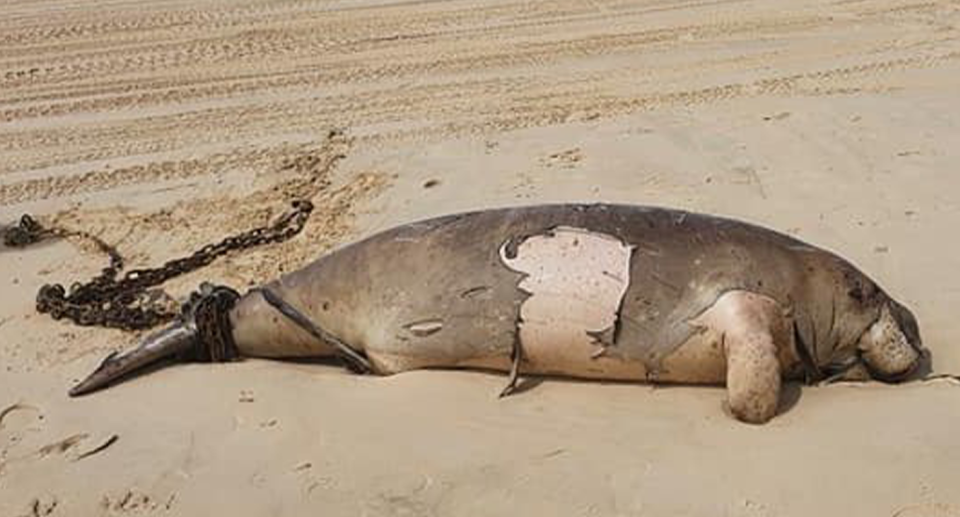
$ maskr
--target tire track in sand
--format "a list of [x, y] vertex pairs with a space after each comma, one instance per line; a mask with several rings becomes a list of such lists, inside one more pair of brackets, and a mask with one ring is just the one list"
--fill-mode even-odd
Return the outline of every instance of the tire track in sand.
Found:
[[[249, 142], [282, 135], [307, 135], [335, 127], [351, 127], [361, 142], [382, 144], [500, 131], [679, 106], [693, 106], [762, 95], [833, 95], [863, 90], [884, 91], [906, 73], [924, 68], [957, 66], [960, 11], [952, 1], [868, 0], [856, 3], [815, 0], [618, 1], [612, 0], [401, 2], [366, 3], [362, 6], [313, 2], [181, 4], [116, 2], [99, 9], [64, 0], [53, 0], [33, 9], [28, 2], [0, 6], [0, 59], [0, 206], [95, 194], [134, 184], [208, 176], [230, 168], [262, 167], [287, 151], [252, 148]], [[842, 45], [854, 29], [859, 37]], [[201, 149], [212, 146], [225, 150], [212, 153]], [[165, 158], [167, 152], [186, 159]]]

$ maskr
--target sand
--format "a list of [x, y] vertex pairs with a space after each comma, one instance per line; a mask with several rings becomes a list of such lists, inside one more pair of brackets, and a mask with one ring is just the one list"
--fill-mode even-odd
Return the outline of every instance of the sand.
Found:
[[[245, 288], [305, 264], [328, 249], [405, 221], [464, 209], [559, 200], [645, 203], [718, 213], [769, 226], [839, 252], [854, 261], [917, 313], [938, 373], [960, 373], [960, 242], [955, 238], [960, 218], [960, 5], [951, 0], [491, 1], [9, 0], [0, 4], [0, 223], [10, 224], [23, 213], [92, 232], [118, 247], [134, 266], [154, 265], [282, 213], [290, 196], [310, 196], [318, 207], [302, 234], [288, 242], [232, 255], [163, 286], [180, 298], [205, 279]], [[135, 343], [138, 333], [77, 326], [34, 312], [33, 298], [41, 284], [88, 279], [105, 259], [81, 243], [47, 242], [24, 250], [0, 249], [0, 515], [529, 515], [960, 516], [960, 386], [947, 380], [896, 386], [876, 384], [794, 388], [786, 411], [764, 427], [738, 424], [720, 410], [724, 390], [547, 380], [512, 398], [496, 399], [504, 377], [485, 373], [428, 371], [383, 378], [354, 377], [336, 366], [255, 360], [235, 364], [175, 366], [78, 400], [65, 392], [106, 354]]]

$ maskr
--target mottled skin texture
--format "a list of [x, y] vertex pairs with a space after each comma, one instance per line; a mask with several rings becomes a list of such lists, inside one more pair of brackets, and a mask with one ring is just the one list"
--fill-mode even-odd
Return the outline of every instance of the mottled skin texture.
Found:
[[[557, 339], [555, 354], [542, 342], [534, 359], [521, 362], [522, 372], [590, 378], [727, 385], [729, 410], [741, 421], [763, 423], [776, 414], [782, 378], [814, 378], [863, 363], [868, 372], [887, 381], [909, 374], [919, 359], [920, 341], [915, 318], [854, 266], [836, 255], [776, 232], [733, 220], [673, 210], [624, 205], [543, 205], [456, 214], [394, 228], [334, 251], [303, 268], [265, 285], [340, 340], [365, 353], [380, 375], [427, 367], [475, 367], [509, 370], [523, 304], [532, 294], [517, 287], [525, 275], [505, 266], [504, 257], [514, 257], [527, 238], [549, 236], [557, 227], [569, 227], [618, 239], [630, 248], [629, 283], [618, 310], [619, 321], [587, 344]], [[234, 337], [241, 355], [276, 358], [333, 355], [332, 346], [316, 340], [265, 303], [260, 293], [250, 292], [233, 310]], [[576, 318], [576, 307], [555, 304]]]

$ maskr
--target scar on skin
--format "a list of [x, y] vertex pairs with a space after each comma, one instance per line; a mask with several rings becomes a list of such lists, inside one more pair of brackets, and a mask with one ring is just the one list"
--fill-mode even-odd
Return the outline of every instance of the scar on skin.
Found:
[[[533, 358], [561, 347], [567, 350], [582, 350], [585, 355], [592, 356], [597, 353], [597, 348], [612, 345], [612, 331], [618, 326], [620, 307], [630, 281], [630, 262], [633, 248], [614, 236], [573, 227], [558, 227], [548, 232], [529, 236], [519, 242], [510, 239], [500, 250], [501, 261], [511, 269], [525, 275], [517, 287], [531, 295], [521, 304], [519, 328], [520, 339], [525, 355]], [[598, 340], [602, 335], [606, 340]]]
[[439, 331], [443, 328], [443, 321], [439, 319], [429, 319], [431, 320], [426, 320], [415, 322], [405, 325], [405, 327], [412, 335], [419, 337], [425, 337], [433, 334]]

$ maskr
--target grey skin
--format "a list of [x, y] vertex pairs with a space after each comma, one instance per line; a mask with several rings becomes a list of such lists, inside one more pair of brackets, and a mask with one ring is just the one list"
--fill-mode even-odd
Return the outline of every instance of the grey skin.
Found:
[[[730, 219], [663, 208], [612, 204], [548, 204], [468, 212], [434, 218], [392, 228], [328, 253], [308, 265], [246, 293], [229, 312], [233, 339], [240, 357], [293, 358], [352, 354], [375, 374], [388, 375], [419, 368], [477, 368], [511, 372], [506, 394], [515, 388], [518, 373], [646, 382], [727, 385], [727, 408], [738, 420], [761, 424], [776, 415], [782, 380], [866, 379], [899, 382], [915, 371], [924, 353], [915, 316], [849, 262], [828, 251], [762, 227]], [[71, 391], [72, 396], [93, 391], [144, 365], [197, 346], [196, 331], [188, 319], [148, 337], [138, 349], [108, 357], [92, 375]], [[265, 291], [310, 321], [301, 327], [264, 298]]]

